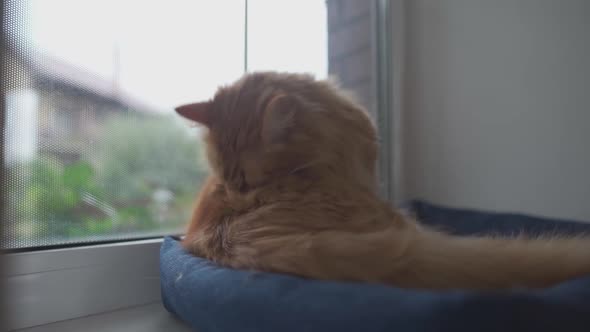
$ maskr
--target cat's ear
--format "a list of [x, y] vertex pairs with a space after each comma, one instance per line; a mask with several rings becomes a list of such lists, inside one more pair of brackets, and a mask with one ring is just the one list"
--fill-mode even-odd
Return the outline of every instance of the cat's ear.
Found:
[[194, 121], [204, 125], [210, 125], [210, 118], [209, 114], [211, 106], [211, 102], [198, 102], [200, 103], [195, 103], [183, 105], [176, 108], [175, 107], [175, 111], [180, 115], [192, 121]]
[[270, 99], [263, 111], [263, 115], [262, 136], [265, 141], [269, 143], [280, 143], [286, 140], [292, 128], [295, 124], [296, 114], [301, 107], [300, 101], [295, 97], [284, 94], [277, 94]]

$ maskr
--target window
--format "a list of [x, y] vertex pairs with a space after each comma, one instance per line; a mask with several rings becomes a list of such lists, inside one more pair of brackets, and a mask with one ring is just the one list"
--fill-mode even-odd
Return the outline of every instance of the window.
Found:
[[233, 1], [180, 1], [156, 2], [134, 1], [15, 0], [6, 2], [3, 49], [5, 67], [4, 88], [6, 121], [4, 131], [5, 144], [6, 208], [0, 249], [12, 249], [143, 238], [180, 233], [190, 216], [193, 199], [208, 171], [198, 140], [199, 129], [190, 127], [171, 111], [176, 105], [209, 98], [219, 85], [232, 82], [245, 71], [268, 70], [311, 72], [319, 78], [337, 75], [343, 86], [357, 92], [360, 100], [373, 112], [376, 106], [374, 101], [371, 2], [349, 1], [287, 1], [265, 0]]
[[[232, 82], [246, 71], [267, 70], [311, 72], [317, 77], [337, 76], [342, 86], [354, 91], [377, 120], [377, 98], [373, 39], [376, 1], [338, 0], [224, 0], [210, 1], [176, 0], [165, 1], [113, 0], [4, 0], [3, 5], [1, 94], [4, 100], [0, 108], [1, 156], [2, 173], [0, 192], [2, 200], [0, 250], [25, 251], [2, 256], [9, 269], [4, 290], [11, 302], [7, 319], [0, 321], [13, 330], [37, 326], [159, 301], [158, 254], [161, 235], [181, 233], [189, 217], [194, 198], [208, 170], [198, 140], [199, 130], [189, 126], [171, 110], [177, 105], [210, 97], [219, 85]], [[84, 244], [76, 248], [30, 251], [34, 248], [43, 249]]]

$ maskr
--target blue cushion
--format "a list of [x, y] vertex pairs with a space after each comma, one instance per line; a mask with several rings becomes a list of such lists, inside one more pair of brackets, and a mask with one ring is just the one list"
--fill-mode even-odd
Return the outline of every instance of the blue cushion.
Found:
[[406, 208], [423, 223], [460, 235], [483, 234], [487, 234], [492, 233], [500, 235], [511, 235], [523, 232], [530, 235], [549, 234], [577, 234], [590, 232], [590, 223], [586, 223], [538, 217], [512, 213], [494, 213], [482, 211], [444, 207], [432, 204], [425, 201], [416, 200], [410, 202]]
[[[176, 239], [167, 237], [161, 246], [161, 282], [163, 303], [168, 310], [200, 332], [217, 331], [283, 331], [287, 332], [316, 331], [393, 331], [397, 332], [440, 331], [535, 331], [590, 331], [590, 277], [573, 280], [545, 290], [516, 290], [500, 292], [452, 291], [418, 291], [378, 285], [311, 280], [285, 275], [228, 269], [185, 252]], [[474, 211], [448, 209], [414, 201], [412, 206], [424, 222], [447, 226], [459, 233], [469, 218], [461, 218], [463, 211], [479, 221], [480, 227], [469, 232], [493, 230], [487, 223], [495, 223], [497, 215]], [[457, 216], [458, 224], [450, 225], [445, 222], [441, 216]], [[572, 223], [581, 230], [588, 230], [590, 225]], [[560, 223], [553, 222], [547, 229], [560, 229]], [[530, 224], [525, 223], [516, 227], [526, 230]]]

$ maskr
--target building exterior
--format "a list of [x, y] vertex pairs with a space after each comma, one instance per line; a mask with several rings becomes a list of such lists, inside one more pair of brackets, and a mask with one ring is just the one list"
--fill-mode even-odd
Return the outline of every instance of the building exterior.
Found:
[[116, 81], [103, 78], [71, 65], [64, 61], [41, 53], [24, 52], [15, 47], [9, 47], [6, 56], [8, 74], [5, 88], [7, 97], [7, 160], [28, 158], [32, 155], [51, 155], [67, 163], [78, 160], [84, 149], [92, 145], [100, 134], [101, 126], [111, 115], [132, 112], [142, 115], [158, 112], [158, 110], [135, 99], [120, 90]]

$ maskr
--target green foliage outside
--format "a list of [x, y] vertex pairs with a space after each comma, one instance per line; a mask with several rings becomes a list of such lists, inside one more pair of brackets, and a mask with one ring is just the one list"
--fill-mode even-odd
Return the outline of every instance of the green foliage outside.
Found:
[[187, 221], [190, 215], [192, 202], [197, 191], [206, 174], [206, 167], [201, 155], [199, 139], [189, 136], [187, 130], [168, 117], [155, 116], [151, 117], [117, 116], [103, 124], [100, 138], [95, 146], [90, 146], [78, 161], [67, 164], [51, 156], [42, 156], [30, 163], [11, 170], [11, 177], [23, 182], [14, 188], [10, 196], [13, 216], [22, 224], [28, 224], [22, 236], [51, 239], [57, 242], [83, 237], [107, 237], [111, 235], [123, 236], [130, 233], [173, 232], [179, 230]]

